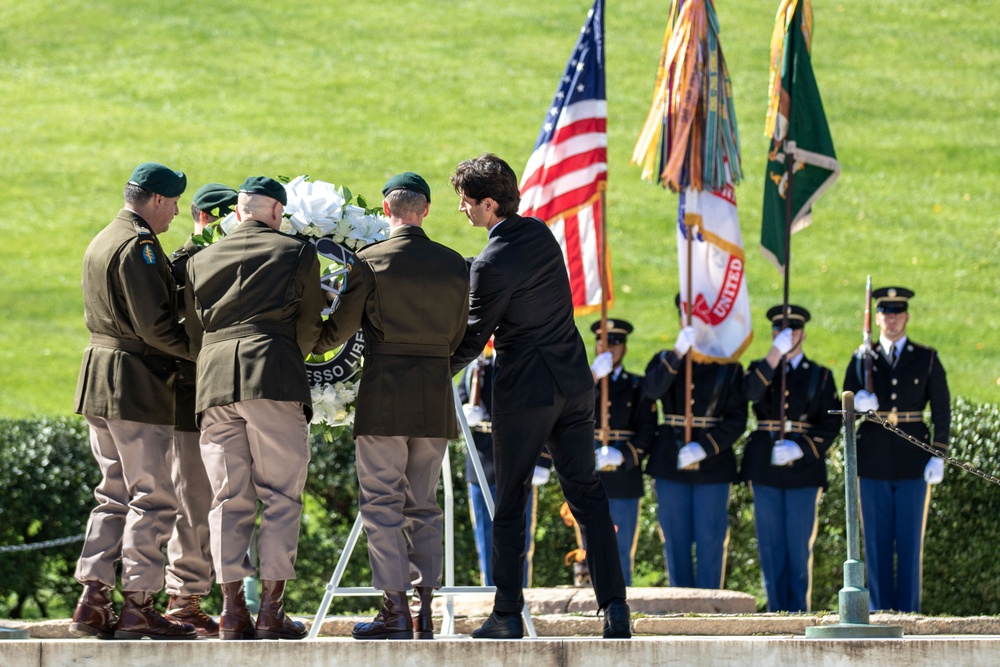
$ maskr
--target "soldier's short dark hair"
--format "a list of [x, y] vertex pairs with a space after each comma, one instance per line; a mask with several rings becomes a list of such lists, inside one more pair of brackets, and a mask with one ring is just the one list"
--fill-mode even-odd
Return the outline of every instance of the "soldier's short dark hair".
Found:
[[124, 192], [124, 201], [129, 204], [135, 206], [142, 206], [149, 202], [154, 193], [140, 186], [130, 183], [126, 185]]
[[498, 204], [496, 215], [501, 218], [516, 214], [520, 201], [520, 193], [516, 175], [509, 165], [496, 155], [488, 153], [473, 159], [469, 159], [459, 163], [451, 180], [456, 192], [478, 202], [486, 198], [493, 198]]
[[421, 193], [410, 190], [399, 189], [391, 191], [385, 196], [385, 200], [388, 204], [390, 213], [398, 217], [408, 217], [414, 215], [422, 215], [428, 203], [426, 197]]

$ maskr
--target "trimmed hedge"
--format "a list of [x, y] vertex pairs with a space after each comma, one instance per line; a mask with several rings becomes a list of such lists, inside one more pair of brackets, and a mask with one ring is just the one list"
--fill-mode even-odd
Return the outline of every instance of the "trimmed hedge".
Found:
[[[92, 489], [99, 476], [88, 447], [86, 423], [76, 418], [0, 420], [0, 546], [40, 541], [82, 533], [93, 502]], [[973, 615], [1000, 613], [1000, 561], [994, 557], [995, 517], [1000, 516], [1000, 488], [959, 469], [950, 468], [932, 496], [924, 559], [923, 609], [926, 614]], [[299, 579], [288, 587], [288, 607], [299, 613], [311, 613], [317, 608], [356, 517], [358, 500], [353, 441], [346, 429], [330, 441], [314, 437], [296, 569]], [[69, 614], [79, 590], [72, 576], [80, 543], [19, 553], [0, 553], [0, 616]], [[829, 461], [831, 488], [822, 497], [814, 563], [813, 610], [836, 610], [846, 550], [842, 447], [836, 446]], [[576, 547], [573, 529], [565, 526], [558, 513], [563, 497], [554, 480], [540, 489], [533, 577], [534, 586], [572, 585], [572, 568], [563, 564], [563, 555]], [[997, 405], [977, 405], [958, 398], [954, 405], [950, 454], [992, 474], [1000, 457], [1000, 410]], [[758, 564], [751, 497], [745, 485], [734, 486], [730, 506], [731, 530], [725, 588], [754, 594], [762, 611], [765, 600]], [[467, 505], [463, 445], [450, 443], [455, 498], [456, 584], [478, 584], [478, 568]], [[642, 509], [634, 582], [637, 586], [665, 585], [664, 561], [656, 515], [655, 499], [648, 486]], [[362, 533], [341, 583], [346, 587], [370, 584], [366, 541]], [[363, 612], [378, 604], [375, 598], [336, 598], [331, 613]], [[208, 610], [218, 612], [218, 593], [205, 600]]]

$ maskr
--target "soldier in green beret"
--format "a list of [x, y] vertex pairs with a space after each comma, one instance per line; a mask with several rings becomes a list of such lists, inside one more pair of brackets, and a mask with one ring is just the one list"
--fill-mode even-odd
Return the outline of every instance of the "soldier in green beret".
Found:
[[[202, 454], [214, 496], [209, 521], [215, 573], [224, 594], [219, 635], [221, 639], [303, 639], [307, 633], [303, 625], [286, 617], [282, 603], [286, 580], [294, 578], [303, 491], [310, 454], [308, 435], [312, 406], [304, 359], [319, 339], [325, 302], [319, 280], [320, 266], [314, 245], [278, 231], [287, 197], [284, 186], [268, 177], [250, 177], [240, 186], [236, 214], [241, 223], [237, 229], [188, 260], [185, 300], [186, 324], [194, 349], [199, 349], [196, 408], [200, 417]], [[246, 605], [242, 579], [255, 573], [247, 554], [254, 531], [258, 500], [263, 504], [258, 541], [259, 564], [262, 590], [259, 614], [255, 624]]]
[[[337, 309], [327, 320], [316, 353], [337, 348], [361, 327], [365, 343], [365, 364], [359, 390], [354, 428], [357, 469], [360, 491], [359, 507], [367, 536], [373, 587], [384, 592], [383, 608], [372, 622], [357, 624], [351, 633], [355, 639], [432, 639], [431, 602], [434, 589], [440, 586], [443, 562], [441, 509], [437, 505], [437, 486], [448, 439], [458, 436], [449, 358], [463, 337], [469, 305], [469, 278], [466, 262], [458, 253], [430, 239], [421, 225], [429, 212], [430, 190], [425, 180], [411, 171], [390, 178], [383, 190], [383, 210], [390, 222], [390, 238], [359, 250]], [[406, 590], [414, 588], [413, 616], [407, 606]]]
[[[176, 423], [174, 428], [171, 470], [178, 498], [178, 511], [173, 531], [167, 546], [166, 591], [170, 596], [166, 613], [194, 626], [200, 637], [218, 636], [219, 624], [201, 609], [201, 598], [210, 592], [214, 577], [210, 544], [208, 516], [211, 505], [212, 492], [201, 455], [199, 443], [200, 434], [195, 414], [196, 366], [192, 361], [178, 359], [178, 371], [174, 383]], [[195, 193], [191, 207], [195, 235], [201, 234], [208, 225], [229, 214], [237, 202], [238, 192], [234, 189], [220, 183], [207, 183]], [[170, 256], [174, 276], [181, 294], [178, 300], [183, 307], [183, 291], [186, 284], [186, 267], [188, 259], [202, 248], [190, 239]]]
[[[177, 502], [169, 467], [162, 464], [171, 451], [174, 420], [173, 380], [176, 368], [175, 358], [192, 358], [187, 335], [178, 320], [176, 283], [157, 235], [165, 232], [178, 212], [177, 201], [187, 185], [185, 175], [155, 162], [137, 166], [124, 190], [124, 206], [113, 221], [93, 238], [84, 255], [82, 281], [86, 325], [92, 336], [83, 356], [75, 400], [75, 411], [84, 415], [89, 425], [91, 448], [103, 476], [94, 493], [99, 505], [92, 511], [75, 577], [85, 588], [74, 613], [70, 631], [79, 636], [129, 638], [184, 639], [197, 637], [193, 626], [161, 614], [153, 607], [153, 593], [164, 587], [164, 548], [173, 526]], [[120, 620], [115, 614], [108, 594], [116, 583], [116, 563], [121, 560], [124, 601]]]

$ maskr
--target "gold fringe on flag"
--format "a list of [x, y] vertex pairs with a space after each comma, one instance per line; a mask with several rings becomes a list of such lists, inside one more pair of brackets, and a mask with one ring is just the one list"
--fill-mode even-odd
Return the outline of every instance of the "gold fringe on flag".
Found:
[[718, 190], [728, 183], [737, 184], [742, 178], [738, 133], [732, 97], [732, 86], [719, 41], [719, 27], [712, 0], [672, 0], [657, 73], [652, 105], [634, 150], [631, 162], [642, 164], [642, 179], [651, 180], [660, 162], [656, 181], [677, 192], [689, 187], [699, 190]]
[[813, 26], [813, 19], [811, 7], [811, 0], [781, 0], [776, 16], [771, 38], [770, 49], [769, 96], [766, 118], [765, 135], [771, 139], [774, 135], [780, 102], [782, 75], [782, 68], [785, 49], [785, 41], [788, 30], [799, 2], [802, 2], [803, 13], [802, 20], [802, 32], [805, 40], [806, 50], [811, 52], [811, 41]]

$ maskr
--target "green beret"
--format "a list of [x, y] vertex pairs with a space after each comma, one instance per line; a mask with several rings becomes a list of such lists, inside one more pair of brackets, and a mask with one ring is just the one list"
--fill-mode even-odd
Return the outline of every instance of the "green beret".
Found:
[[194, 195], [193, 202], [196, 208], [217, 217], [222, 217], [230, 213], [237, 202], [238, 196], [237, 191], [230, 187], [220, 183], [209, 183], [202, 186]]
[[248, 177], [238, 190], [242, 193], [254, 194], [267, 196], [280, 202], [283, 206], [287, 204], [287, 193], [285, 187], [279, 182], [272, 178], [264, 176], [258, 176], [254, 177]]
[[146, 162], [136, 167], [129, 180], [129, 184], [137, 186], [167, 198], [178, 197], [183, 193], [186, 187], [186, 175], [182, 172], [173, 170], [161, 164], [152, 162]]
[[429, 185], [421, 176], [413, 172], [404, 172], [404, 173], [394, 176], [387, 181], [382, 191], [383, 196], [387, 196], [391, 192], [397, 190], [407, 190], [423, 194], [428, 203], [431, 201]]

